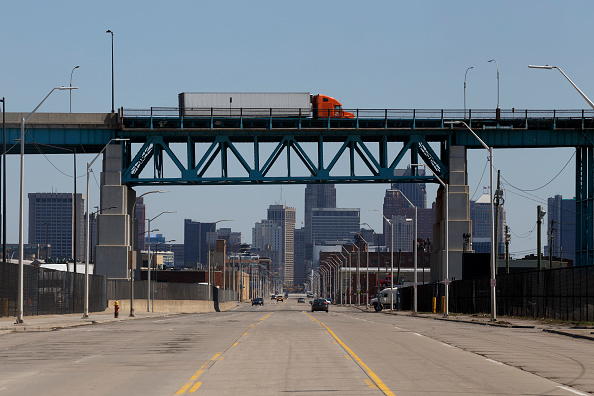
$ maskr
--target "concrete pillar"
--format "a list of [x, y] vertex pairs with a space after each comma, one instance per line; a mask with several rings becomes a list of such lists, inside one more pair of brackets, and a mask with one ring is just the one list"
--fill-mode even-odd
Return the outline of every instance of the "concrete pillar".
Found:
[[[121, 184], [122, 156], [122, 150], [120, 144], [111, 144], [106, 149], [103, 155], [103, 170], [101, 174], [100, 206], [101, 212], [97, 217], [97, 232], [96, 263], [95, 270], [97, 275], [105, 275], [109, 279], [129, 277], [129, 265], [135, 268], [136, 255], [130, 252], [136, 250], [137, 238], [131, 238], [131, 225], [130, 217], [134, 204], [136, 195], [134, 190]], [[104, 209], [114, 206], [114, 209]]]
[[[467, 184], [468, 177], [466, 167], [467, 162], [465, 146], [450, 146], [449, 175], [449, 274], [450, 279], [462, 279], [462, 254], [464, 250], [464, 233], [471, 233], [472, 229], [469, 210], [469, 188]], [[445, 240], [445, 220], [444, 189], [440, 187], [437, 194], [436, 203], [436, 222], [433, 227], [433, 246], [431, 256], [431, 282], [443, 281], [445, 277], [445, 264], [444, 260]]]

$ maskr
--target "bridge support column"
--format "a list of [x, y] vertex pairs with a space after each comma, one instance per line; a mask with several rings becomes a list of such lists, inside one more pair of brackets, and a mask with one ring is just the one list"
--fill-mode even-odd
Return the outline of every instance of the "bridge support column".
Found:
[[[470, 233], [472, 229], [469, 210], [469, 191], [466, 164], [467, 166], [466, 150], [465, 146], [451, 146], [449, 158], [449, 173], [448, 177], [449, 191], [449, 279], [462, 279], [462, 254], [464, 250], [464, 241], [463, 234]], [[440, 187], [437, 194], [436, 203], [435, 223], [433, 227], [433, 244], [431, 256], [431, 281], [443, 282], [445, 278], [445, 221], [446, 217], [444, 196], [445, 192], [444, 188]]]
[[594, 263], [594, 220], [592, 214], [594, 210], [594, 148], [590, 147], [576, 147], [576, 217], [575, 260], [574, 265], [579, 266], [590, 265]]
[[103, 170], [101, 174], [100, 207], [101, 211], [98, 215], [97, 228], [96, 267], [96, 274], [104, 275], [111, 279], [116, 278], [130, 278], [130, 265], [134, 270], [136, 255], [130, 253], [136, 249], [136, 240], [131, 240], [131, 225], [130, 216], [135, 200], [135, 190], [121, 184], [122, 156], [122, 147], [118, 144], [111, 144], [106, 149], [103, 156]]

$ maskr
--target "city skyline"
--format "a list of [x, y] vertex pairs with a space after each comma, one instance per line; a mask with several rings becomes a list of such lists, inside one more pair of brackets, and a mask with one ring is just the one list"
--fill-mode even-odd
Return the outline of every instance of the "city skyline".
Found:
[[[594, 77], [590, 71], [591, 55], [576, 49], [588, 35], [588, 11], [594, 11], [594, 4], [582, 1], [565, 4], [527, 0], [521, 3], [506, 1], [492, 4], [463, 1], [445, 4], [433, 0], [400, 5], [383, 0], [360, 8], [358, 2], [345, 1], [339, 9], [330, 3], [318, 5], [314, 14], [305, 7], [295, 11], [289, 4], [263, 3], [262, 13], [254, 13], [260, 6], [238, 2], [186, 5], [188, 12], [181, 16], [171, 7], [143, 8], [144, 18], [129, 19], [128, 15], [140, 12], [131, 5], [108, 0], [100, 5], [86, 4], [75, 7], [64, 1], [53, 2], [51, 9], [41, 2], [7, 4], [4, 11], [9, 16], [2, 28], [10, 39], [3, 43], [14, 61], [4, 66], [5, 79], [0, 79], [0, 97], [5, 97], [7, 111], [29, 113], [54, 86], [67, 85], [74, 66], [81, 66], [73, 72], [72, 112], [109, 112], [111, 108], [111, 41], [105, 30], [114, 31], [115, 107], [147, 109], [153, 106], [176, 106], [179, 92], [306, 92], [327, 94], [338, 99], [345, 108], [462, 109], [466, 98], [467, 109], [494, 109], [499, 101], [502, 109], [581, 109], [589, 107], [557, 70], [531, 70], [527, 64], [548, 64], [560, 66], [586, 94], [593, 95]], [[522, 150], [494, 150], [494, 166], [501, 171], [512, 238], [510, 251], [522, 253], [536, 250], [535, 205], [547, 206], [547, 198], [559, 194], [571, 199], [574, 195], [574, 148]], [[168, 187], [171, 193], [145, 197], [148, 217], [173, 208], [179, 213], [158, 219], [158, 228], [172, 239], [183, 240], [183, 217], [211, 222], [224, 218], [234, 219], [232, 227], [247, 237], [255, 220], [249, 214], [261, 210], [261, 196], [297, 208], [297, 225], [303, 221], [302, 186], [272, 186]], [[58, 190], [69, 193], [72, 183], [72, 155], [26, 155], [25, 192]], [[370, 210], [380, 210], [387, 184], [361, 185], [337, 184], [338, 206], [361, 208], [361, 221], [382, 230], [382, 217]], [[475, 200], [489, 183], [485, 150], [468, 150], [468, 173], [470, 197]], [[18, 156], [8, 156], [8, 208], [17, 208]], [[55, 91], [38, 112], [69, 112], [69, 94]], [[345, 58], [343, 46], [328, 48], [316, 27], [323, 25], [335, 40], [352, 44], [358, 56]], [[152, 59], [150, 64], [139, 68], [142, 53], [156, 47], [185, 55], [174, 62], [167, 56]], [[96, 161], [91, 179], [90, 207], [99, 205], [97, 184], [102, 161]], [[210, 19], [188, 31], [195, 14], [227, 15], [223, 24]], [[18, 218], [12, 210], [7, 217], [8, 243], [17, 241]], [[160, 16], [180, 20], [172, 29], [157, 29], [149, 22]], [[85, 163], [93, 156], [77, 152], [79, 182], [85, 179]], [[24, 15], [35, 28], [28, 34], [8, 35], [8, 31], [21, 32]], [[434, 202], [437, 185], [427, 185], [427, 202]], [[307, 56], [294, 57], [294, 48], [307, 48]], [[195, 35], [207, 35], [214, 38], [196, 44]], [[329, 72], [322, 73], [311, 65], [315, 62], [326, 66]], [[393, 15], [408, 15], [398, 24], [393, 24]], [[500, 76], [498, 80], [495, 67], [488, 59], [497, 59]], [[403, 61], [402, 54], [416, 53], [412, 60]], [[54, 18], [69, 20], [69, 24], [54, 24]], [[467, 89], [463, 90], [465, 72], [472, 66], [467, 77]], [[240, 53], [242, 62], [227, 61]], [[150, 187], [136, 187], [139, 195]], [[91, 21], [79, 15], [96, 15]], [[541, 234], [546, 241], [546, 227]], [[250, 21], [244, 17], [254, 14]]]

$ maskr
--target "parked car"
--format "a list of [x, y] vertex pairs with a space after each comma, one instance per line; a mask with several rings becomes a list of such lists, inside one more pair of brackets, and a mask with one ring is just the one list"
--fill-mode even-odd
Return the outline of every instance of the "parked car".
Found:
[[312, 312], [317, 311], [323, 311], [328, 312], [328, 307], [329, 305], [326, 299], [323, 299], [319, 298], [314, 300], [313, 301], [311, 309]]
[[305, 303], [305, 298], [301, 297], [299, 297], [297, 301], [297, 303]]
[[307, 294], [307, 298], [313, 298], [314, 297], [313, 293], [309, 292]]
[[331, 298], [326, 298], [326, 300], [330, 306], [332, 303], [333, 303]]
[[284, 301], [283, 297], [282, 295], [278, 295], [277, 297], [276, 295], [276, 301], [282, 301], [280, 302]]
[[262, 305], [263, 307], [263, 298], [259, 297], [257, 298], [252, 299], [252, 306], [257, 305]]

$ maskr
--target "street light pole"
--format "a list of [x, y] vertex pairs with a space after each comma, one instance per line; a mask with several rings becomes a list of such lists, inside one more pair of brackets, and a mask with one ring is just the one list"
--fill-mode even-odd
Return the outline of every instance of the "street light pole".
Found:
[[394, 238], [393, 221], [388, 220], [384, 214], [381, 211], [377, 210], [372, 210], [381, 214], [385, 220], [385, 221], [389, 223], [391, 228], [391, 294], [391, 309], [393, 312], [394, 308], [394, 276], [393, 278], [394, 272], [394, 261], [393, 257], [394, 247]]
[[234, 221], [232, 220], [219, 220], [212, 223], [212, 224], [209, 231], [208, 240], [208, 276], [209, 296], [209, 301], [213, 300], [212, 299], [211, 280], [211, 259], [210, 242], [212, 230], [215, 225], [220, 222], [229, 221]]
[[112, 105], [111, 112], [113, 115], [114, 111], [114, 44], [114, 34], [110, 29], [105, 32], [111, 34], [111, 59], [112, 89]]
[[[127, 141], [130, 139], [126, 139], [116, 138], [110, 140], [101, 150], [90, 163], [87, 163], [87, 173], [86, 177], [87, 181], [86, 190], [86, 229], [85, 252], [85, 284], [84, 307], [83, 318], [88, 318], [89, 292], [88, 282], [89, 268], [89, 245], [90, 223], [90, 208], [89, 210], [90, 202], [89, 191], [91, 166], [99, 157], [108, 146], [114, 141]], [[75, 261], [75, 269], [76, 267], [76, 259]]]
[[555, 66], [551, 66], [547, 65], [545, 66], [529, 65], [528, 68], [545, 69], [549, 70], [552, 69], [557, 69], [571, 84], [593, 109], [594, 109], [594, 104], [580, 89], [559, 67]]
[[2, 167], [2, 207], [2, 253], [2, 258], [5, 263], [7, 259], [6, 244], [6, 198], [6, 139], [5, 116], [5, 99], [3, 96], [2, 100], [3, 124], [3, 144]]
[[480, 143], [489, 153], [490, 171], [490, 209], [491, 231], [491, 278], [490, 282], [491, 294], [491, 321], [496, 321], [496, 262], [497, 246], [495, 246], [495, 226], [493, 182], [493, 171], [494, 167], [493, 160], [493, 148], [488, 146], [464, 121], [454, 121], [453, 124], [461, 124], [467, 128]]
[[493, 62], [496, 64], [497, 74], [497, 109], [501, 108], [500, 107], [499, 96], [499, 75], [498, 64], [496, 60], [494, 59], [492, 59], [487, 62]]
[[152, 220], [154, 220], [163, 214], [170, 213], [176, 213], [176, 211], [164, 211], [159, 214], [151, 219], [148, 219], [148, 252], [147, 254], [148, 258], [147, 281], [147, 312], [150, 312], [151, 290], [151, 266], [152, 260], [151, 262], [150, 237], [151, 228], [150, 224]]
[[[24, 307], [24, 266], [23, 262], [24, 248], [24, 239], [23, 235], [24, 229], [24, 158], [25, 136], [25, 123], [39, 108], [52, 93], [56, 90], [66, 90], [79, 89], [76, 87], [61, 87], [53, 88], [35, 109], [25, 118], [21, 118], [20, 154], [20, 197], [19, 220], [19, 255], [18, 298], [18, 310], [16, 323], [23, 323]], [[4, 145], [6, 141], [4, 132]], [[5, 149], [3, 153], [7, 153]]]
[[414, 228], [413, 251], [414, 273], [413, 290], [413, 315], [417, 315], [417, 206], [412, 203], [401, 190], [396, 189], [395, 191], [398, 191], [413, 208], [414, 206]]
[[[80, 67], [78, 65], [74, 67], [71, 72], [70, 83], [69, 87], [71, 88], [72, 86], [72, 78], [74, 70]], [[69, 111], [71, 114], [72, 110], [72, 100], [71, 102], [72, 94], [72, 90], [70, 90], [70, 106]]]
[[[137, 241], [138, 235], [135, 227], [133, 227], [135, 216], [136, 208], [136, 204], [139, 199], [146, 195], [156, 193], [166, 193], [170, 191], [155, 190], [143, 193], [135, 199], [134, 204], [132, 210], [132, 214], [130, 218], [130, 228], [131, 232], [130, 239], [130, 250], [131, 250], [135, 240]], [[134, 318], [134, 273], [132, 263], [132, 258], [130, 257], [129, 269], [130, 283], [130, 311], [129, 316]], [[149, 231], [150, 234], [150, 228]]]
[[466, 85], [467, 87], [466, 80], [467, 74], [470, 69], [473, 69], [473, 67], [468, 67], [465, 73], [464, 84], [464, 117], [466, 120]]

